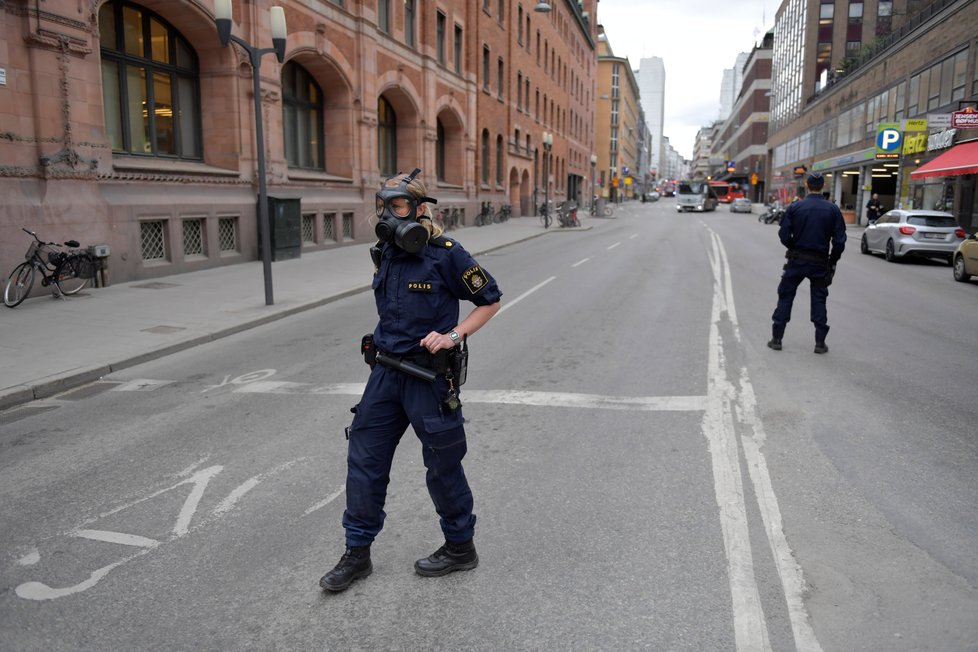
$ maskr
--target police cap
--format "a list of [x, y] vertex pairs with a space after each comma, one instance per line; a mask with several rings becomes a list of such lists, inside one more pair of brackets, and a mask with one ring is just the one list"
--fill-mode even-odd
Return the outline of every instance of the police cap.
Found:
[[807, 185], [809, 189], [816, 190], [820, 190], [824, 185], [825, 180], [823, 175], [818, 172], [813, 172], [808, 175], [807, 180]]

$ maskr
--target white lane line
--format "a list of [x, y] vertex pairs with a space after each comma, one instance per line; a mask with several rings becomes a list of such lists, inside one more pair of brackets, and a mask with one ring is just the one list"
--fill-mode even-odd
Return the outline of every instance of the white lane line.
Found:
[[638, 237], [639, 235], [640, 234], [636, 233], [629, 236], [629, 239], [634, 239]]
[[159, 545], [160, 541], [136, 535], [111, 531], [86, 529], [75, 532], [75, 536], [92, 540], [144, 548], [152, 548]]
[[621, 244], [621, 242], [617, 242], [607, 247], [607, 250], [611, 250], [617, 247]]
[[303, 515], [306, 516], [328, 505], [344, 493], [346, 487], [341, 487], [341, 488], [323, 500], [315, 504], [306, 510]]
[[[746, 369], [741, 365], [739, 377], [740, 393], [736, 408], [744, 433], [741, 438], [747, 468], [754, 490], [765, 531], [781, 582], [786, 601], [796, 649], [802, 652], [821, 652], [822, 649], [813, 629], [803, 599], [805, 584], [803, 571], [793, 554], [785, 534], [779, 505], [761, 448], [766, 440], [766, 433], [757, 411], [756, 397]], [[742, 341], [733, 298], [732, 281], [725, 249], [718, 235], [711, 230], [717, 265], [721, 262], [724, 281], [723, 297], [732, 331], [738, 344]], [[714, 274], [721, 270], [715, 267]]]
[[541, 406], [546, 407], [565, 407], [618, 410], [655, 411], [703, 411], [706, 406], [706, 396], [652, 396], [646, 397], [606, 396], [589, 394], [509, 390], [471, 390], [462, 392], [460, 396], [463, 402]]
[[590, 259], [589, 257], [581, 260], [571, 265], [572, 268], [575, 268], [589, 261]]
[[733, 426], [732, 403], [736, 398], [725, 375], [721, 335], [719, 328], [721, 299], [717, 295], [719, 287], [715, 284], [709, 340], [708, 391], [708, 407], [702, 419], [702, 431], [709, 444], [714, 480], [714, 486], [727, 562], [729, 588], [731, 593], [736, 647], [738, 651], [762, 652], [771, 650], [764, 614], [755, 578], [736, 434]]
[[497, 315], [503, 312], [524, 299], [531, 294], [543, 287], [557, 278], [556, 276], [552, 276], [538, 284], [512, 300], [504, 303], [498, 312]]

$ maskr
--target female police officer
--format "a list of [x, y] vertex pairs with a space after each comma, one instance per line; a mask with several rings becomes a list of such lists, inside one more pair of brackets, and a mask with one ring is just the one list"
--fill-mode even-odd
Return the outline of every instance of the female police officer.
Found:
[[[431, 577], [476, 567], [479, 561], [473, 542], [474, 524], [473, 499], [461, 462], [467, 448], [456, 379], [439, 368], [437, 361], [484, 325], [499, 310], [501, 293], [494, 280], [457, 242], [441, 236], [441, 229], [431, 221], [430, 199], [416, 169], [409, 175], [402, 174], [387, 180], [376, 198], [378, 245], [371, 251], [376, 268], [372, 285], [380, 318], [372, 337], [376, 360], [349, 431], [347, 503], [342, 522], [346, 532], [346, 550], [337, 565], [319, 581], [326, 591], [341, 591], [372, 572], [369, 547], [383, 526], [385, 497], [395, 448], [410, 423], [422, 444], [427, 484], [446, 542], [429, 557], [415, 562], [416, 573]], [[476, 307], [459, 323], [459, 299], [471, 301]], [[404, 372], [404, 366], [427, 371], [427, 379]]]

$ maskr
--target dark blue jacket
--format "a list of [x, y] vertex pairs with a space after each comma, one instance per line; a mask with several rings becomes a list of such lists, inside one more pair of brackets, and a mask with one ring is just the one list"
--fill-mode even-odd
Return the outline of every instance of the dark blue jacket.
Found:
[[374, 341], [379, 350], [398, 355], [421, 352], [420, 340], [432, 331], [446, 333], [459, 324], [459, 300], [465, 300], [479, 306], [490, 305], [499, 301], [502, 294], [492, 276], [480, 266], [462, 246], [450, 238], [441, 237], [430, 241], [418, 254], [410, 254], [391, 244], [383, 245], [380, 265], [375, 274], [372, 285], [380, 320], [374, 332]]
[[840, 209], [818, 193], [809, 193], [805, 198], [789, 205], [780, 222], [779, 235], [780, 241], [790, 250], [803, 250], [821, 253], [835, 261], [841, 257], [846, 241], [846, 226]]

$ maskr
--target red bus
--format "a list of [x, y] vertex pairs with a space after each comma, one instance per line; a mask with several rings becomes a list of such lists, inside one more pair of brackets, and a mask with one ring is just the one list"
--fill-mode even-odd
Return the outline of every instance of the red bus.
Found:
[[739, 184], [734, 182], [714, 181], [708, 182], [717, 195], [719, 202], [728, 204], [733, 202], [733, 199], [744, 198], [745, 194], [742, 188]]

